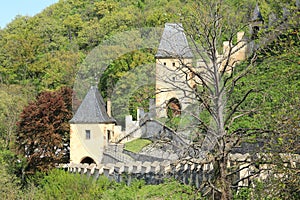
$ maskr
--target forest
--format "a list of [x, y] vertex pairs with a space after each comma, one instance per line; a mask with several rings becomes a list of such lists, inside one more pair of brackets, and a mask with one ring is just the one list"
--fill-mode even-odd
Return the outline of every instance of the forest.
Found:
[[[190, 36], [196, 39], [198, 35], [193, 26], [201, 25], [203, 18], [194, 16], [211, 15], [205, 7], [197, 8], [197, 3], [192, 0], [159, 0], [155, 1], [145, 0], [60, 0], [33, 17], [18, 16], [4, 28], [0, 29], [0, 197], [8, 199], [202, 199], [201, 193], [194, 187], [181, 184], [171, 179], [158, 186], [145, 185], [143, 181], [135, 181], [130, 187], [120, 183], [110, 182], [104, 178], [93, 182], [85, 177], [75, 176], [54, 168], [60, 163], [69, 163], [69, 121], [72, 117], [75, 107], [79, 105], [80, 99], [74, 98], [74, 87], [78, 73], [89, 54], [92, 50], [119, 33], [141, 28], [163, 28], [166, 22], [181, 22]], [[229, 107], [236, 104], [247, 91], [254, 91], [239, 106], [248, 112], [227, 127], [229, 135], [235, 129], [268, 130], [258, 136], [259, 131], [255, 134], [245, 135], [245, 141], [255, 142], [262, 138], [268, 141], [265, 151], [271, 149], [276, 152], [300, 154], [300, 95], [300, 40], [299, 26], [300, 4], [298, 0], [260, 0], [259, 5], [261, 14], [264, 18], [264, 27], [269, 27], [268, 31], [257, 35], [271, 41], [257, 52], [254, 60], [248, 60], [237, 66], [237, 72], [242, 71], [250, 62], [253, 67], [242, 77], [228, 101]], [[275, 170], [286, 175], [287, 179], [278, 181], [276, 176], [265, 182], [257, 183], [255, 188], [243, 188], [239, 193], [233, 192], [233, 199], [300, 199], [300, 163], [294, 168], [286, 167], [279, 156], [274, 156], [271, 162], [278, 163]], [[122, 88], [126, 81], [133, 78], [124, 79], [130, 70], [141, 70], [139, 66], [155, 62], [154, 57], [157, 49], [142, 49], [125, 54], [110, 62], [97, 83], [104, 99], [113, 98], [115, 85]], [[240, 30], [249, 31], [247, 24], [257, 3], [255, 0], [221, 0], [209, 5], [224, 5], [231, 18], [246, 23], [236, 25]], [[134, 114], [137, 107], [147, 107], [149, 99], [153, 97], [155, 88], [151, 84], [128, 96], [128, 112]], [[231, 39], [230, 27], [237, 24], [234, 20], [224, 25], [224, 32], [221, 37], [223, 41]], [[272, 23], [277, 19], [288, 25], [285, 29], [270, 28]], [[141, 73], [146, 77], [151, 75], [146, 71]], [[124, 99], [115, 99], [116, 103], [122, 103]], [[205, 117], [208, 113], [202, 113], [199, 117]], [[272, 39], [268, 36], [277, 33]], [[244, 16], [236, 15], [242, 11]]]

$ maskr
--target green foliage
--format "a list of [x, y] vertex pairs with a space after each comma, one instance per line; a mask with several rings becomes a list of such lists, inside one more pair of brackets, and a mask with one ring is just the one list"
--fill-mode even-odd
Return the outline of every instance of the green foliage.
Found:
[[1, 184], [0, 191], [0, 198], [3, 199], [18, 199], [20, 187], [18, 185], [18, 181], [16, 177], [15, 176], [8, 173], [5, 166], [1, 164], [0, 167], [0, 186]]
[[126, 150], [136, 153], [140, 152], [142, 149], [143, 148], [148, 145], [152, 143], [153, 142], [147, 139], [135, 139], [135, 140], [128, 142], [125, 144], [125, 150]]
[[142, 108], [144, 112], [149, 112], [149, 100], [155, 98], [155, 86], [153, 85], [146, 85], [142, 86], [135, 91], [134, 92], [130, 98], [129, 103], [129, 112], [131, 116], [132, 114], [133, 120], [135, 120], [137, 119], [137, 110], [138, 108]]
[[0, 186], [1, 184], [0, 191], [0, 198], [3, 199], [19, 199], [20, 197], [21, 191], [22, 171], [24, 168], [26, 163], [24, 158], [23, 160], [22, 157], [19, 157], [9, 150], [2, 148], [3, 144], [2, 145], [0, 140]]
[[93, 1], [70, 0], [66, 1], [61, 1], [47, 8], [41, 13], [33, 17], [25, 17], [19, 16], [6, 27], [0, 30], [0, 44], [2, 48], [0, 50], [0, 82], [8, 84], [33, 84], [38, 92], [48, 89], [54, 90], [63, 86], [72, 86], [78, 67], [82, 60], [90, 50], [98, 45], [108, 37], [122, 31], [143, 27], [150, 27], [161, 26], [166, 22], [178, 19], [181, 8], [185, 6], [185, 3], [177, 0], [156, 2], [150, 1], [120, 1], [116, 0], [100, 1], [101, 0]]
[[[234, 199], [237, 200], [251, 199], [258, 200], [271, 200], [290, 199], [294, 200], [299, 199], [300, 195], [299, 193], [299, 189], [295, 188], [289, 187], [286, 182], [277, 177], [271, 177], [266, 180], [262, 181], [256, 181], [253, 183], [255, 187], [243, 188], [239, 189], [237, 193], [234, 195]], [[277, 186], [275, 187], [270, 184], [274, 184]]]
[[178, 181], [170, 180], [158, 185], [147, 185], [142, 181], [135, 181], [129, 186], [123, 185], [125, 184], [120, 184], [116, 190], [109, 191], [103, 196], [107, 199], [116, 199], [120, 200], [135, 199], [164, 199], [168, 200], [175, 199], [200, 199], [201, 195], [192, 187], [187, 185], [180, 184]]
[[13, 148], [14, 141], [15, 139], [16, 123], [21, 112], [23, 108], [32, 97], [32, 88], [28, 87], [24, 87], [16, 85], [0, 85], [0, 140], [4, 141], [5, 145], [7, 149]]
[[99, 83], [100, 92], [101, 91], [104, 98], [108, 97], [112, 97], [111, 96], [116, 85], [119, 80], [120, 79], [127, 75], [130, 70], [134, 70], [137, 67], [141, 67], [146, 64], [149, 63], [153, 63], [155, 62], [154, 55], [154, 50], [149, 49], [145, 49], [143, 50], [131, 52], [122, 56], [116, 60], [113, 61], [107, 68], [101, 77]]
[[42, 195], [42, 199], [89, 199], [90, 194], [89, 193], [94, 189], [95, 185], [95, 183], [94, 183], [87, 178], [89, 177], [84, 176], [80, 176], [80, 174], [68, 174], [68, 173], [61, 170], [52, 170], [48, 175], [44, 177], [40, 184], [41, 191], [43, 191]]
[[238, 190], [239, 191], [235, 193], [233, 199], [236, 200], [246, 200], [251, 199], [251, 193], [254, 191], [249, 188], [245, 187], [243, 188], [241, 188]]
[[[153, 55], [146, 53], [148, 54], [138, 53], [137, 56], [137, 61], [130, 60], [128, 64], [119, 65], [125, 68], [124, 72], [121, 68], [121, 71], [116, 73], [116, 76], [120, 75], [117, 83], [112, 83], [112, 85], [115, 85], [112, 94], [111, 98], [112, 102], [112, 112], [114, 117], [118, 122], [122, 124], [124, 120], [126, 115], [131, 114], [135, 114], [137, 108], [143, 108], [147, 112], [149, 104], [149, 99], [154, 97], [155, 91], [154, 86], [155, 82], [155, 72], [153, 63], [150, 64], [144, 63], [148, 59], [139, 59], [146, 55], [147, 58], [151, 58], [149, 60], [153, 60]], [[133, 58], [135, 57], [133, 54]]]
[[173, 116], [175, 117], [167, 118], [165, 123], [167, 127], [169, 127], [174, 130], [176, 131], [181, 120], [181, 117], [179, 116]]
[[181, 184], [173, 180], [166, 181], [165, 183], [158, 185], [145, 185], [144, 181], [133, 180], [130, 186], [128, 186], [124, 183], [117, 183], [113, 181], [109, 181], [106, 177], [101, 176], [96, 181], [84, 175], [74, 174], [56, 169], [49, 172], [39, 183], [39, 187], [31, 187], [31, 190], [23, 190], [23, 198], [28, 199], [114, 199], [115, 200], [146, 199], [200, 199], [200, 194], [191, 186]]
[[[235, 102], [239, 102], [245, 93], [250, 90], [254, 91], [242, 105], [237, 113], [237, 115], [241, 114], [245, 110], [249, 111], [248, 114], [238, 119], [234, 125], [230, 128], [235, 129], [239, 127], [250, 128], [259, 127], [263, 129], [274, 129], [276, 124], [276, 120], [282, 113], [286, 113], [295, 105], [299, 105], [299, 96], [296, 92], [300, 90], [299, 77], [300, 79], [299, 64], [299, 42], [296, 37], [299, 37], [299, 33], [290, 35], [289, 32], [286, 36], [282, 35], [269, 46], [260, 56], [256, 66], [254, 68], [247, 76], [239, 80], [235, 88], [236, 89], [231, 98], [228, 106], [233, 106]], [[297, 109], [292, 109], [294, 112], [299, 113]], [[243, 65], [236, 67], [241, 69]]]

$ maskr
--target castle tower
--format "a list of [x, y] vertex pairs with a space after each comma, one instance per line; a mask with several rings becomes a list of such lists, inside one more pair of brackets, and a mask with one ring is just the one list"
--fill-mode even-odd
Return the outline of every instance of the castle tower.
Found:
[[253, 13], [250, 23], [250, 29], [251, 39], [256, 39], [258, 37], [258, 33], [262, 27], [264, 23], [264, 21], [259, 8], [258, 4], [256, 4], [256, 6], [253, 12]]
[[156, 62], [156, 103], [155, 101], [156, 108], [156, 117], [160, 118], [163, 117], [170, 117], [180, 115], [183, 110], [191, 103], [192, 82], [189, 71], [186, 66], [192, 67], [192, 61], [193, 55], [188, 43], [187, 39], [181, 24], [171, 23], [166, 23], [158, 49], [156, 56], [155, 54]]
[[115, 120], [107, 115], [103, 99], [98, 90], [97, 87], [91, 87], [77, 111], [74, 116], [70, 121], [70, 162], [77, 163], [93, 163], [100, 164], [103, 154], [104, 149], [107, 145], [110, 140], [113, 136], [113, 132], [115, 124]]

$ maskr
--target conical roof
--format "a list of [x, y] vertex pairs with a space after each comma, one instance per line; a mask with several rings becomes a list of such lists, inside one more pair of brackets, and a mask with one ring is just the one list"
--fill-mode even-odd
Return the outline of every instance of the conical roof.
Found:
[[259, 8], [258, 4], [257, 3], [253, 12], [252, 21], [264, 21]]
[[103, 99], [97, 88], [98, 87], [92, 86], [94, 87], [91, 87], [72, 119], [71, 118], [70, 123], [115, 123], [114, 119], [109, 117], [107, 113], [105, 108], [105, 104]]
[[188, 44], [188, 42], [182, 26], [181, 24], [175, 23], [166, 23], [158, 49], [158, 50], [155, 56], [157, 58], [192, 58], [193, 56], [192, 52]]

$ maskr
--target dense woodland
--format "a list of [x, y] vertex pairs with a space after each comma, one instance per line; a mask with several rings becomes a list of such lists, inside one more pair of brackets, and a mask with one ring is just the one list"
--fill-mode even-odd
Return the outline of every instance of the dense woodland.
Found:
[[[61, 0], [33, 17], [18, 16], [9, 24], [0, 31], [0, 194], [0, 198], [15, 199], [93, 199], [97, 198], [110, 199], [144, 199], [148, 198], [179, 199], [200, 198], [200, 194], [193, 187], [183, 186], [172, 180], [160, 186], [145, 186], [141, 180], [129, 187], [121, 184], [111, 183], [104, 179], [97, 182], [91, 182], [87, 179], [60, 171], [52, 170], [56, 164], [68, 161], [69, 128], [68, 123], [72, 116], [72, 88], [81, 64], [92, 49], [117, 33], [143, 27], [163, 27], [166, 22], [181, 22], [188, 32], [191, 20], [190, 13], [196, 12], [193, 0], [161, 0], [157, 1], [143, 0], [134, 1], [128, 0]], [[243, 78], [230, 99], [232, 105], [241, 98], [241, 94], [250, 89], [255, 90], [241, 106], [251, 112], [237, 120], [230, 128], [257, 128], [270, 130], [267, 148], [276, 148], [277, 152], [299, 153], [300, 131], [299, 127], [300, 105], [300, 46], [299, 21], [294, 20], [285, 22], [291, 25], [289, 29], [277, 35], [275, 39], [257, 54], [253, 69]], [[111, 98], [112, 92], [119, 79], [128, 74], [125, 73], [143, 64], [154, 62], [155, 49], [142, 49], [144, 50], [131, 52], [111, 62], [101, 78], [98, 86], [105, 98]], [[290, 179], [280, 183], [275, 179], [265, 183], [259, 183], [255, 189], [246, 189], [235, 195], [236, 199], [260, 198], [293, 199], [300, 198], [299, 169], [289, 169], [279, 166], [277, 170], [289, 173]], [[286, 14], [283, 8], [293, 9], [293, 15], [299, 17], [299, 12], [296, 8], [296, 1], [275, 1], [261, 0], [259, 4], [264, 19], [265, 27], [269, 24], [275, 14], [277, 18], [283, 18]], [[133, 114], [137, 106], [147, 106], [147, 99], [153, 97], [154, 87], [150, 85], [130, 96], [129, 110]], [[227, 5], [233, 16], [241, 7], [246, 11], [245, 15], [250, 17], [257, 1], [224, 0], [223, 4]], [[245, 140], [255, 142], [258, 135], [252, 135]], [[243, 62], [236, 70], [243, 70]], [[280, 158], [274, 157], [275, 162], [280, 162]], [[228, 39], [225, 32], [223, 40]], [[29, 148], [23, 147], [29, 144]], [[280, 192], [271, 193], [275, 190]]]

